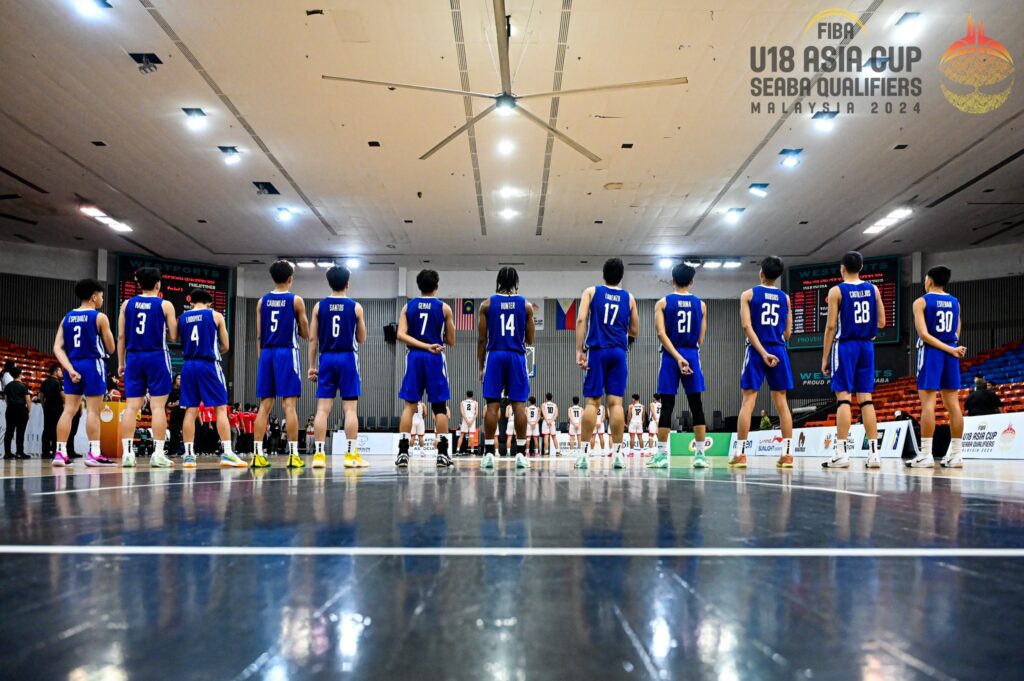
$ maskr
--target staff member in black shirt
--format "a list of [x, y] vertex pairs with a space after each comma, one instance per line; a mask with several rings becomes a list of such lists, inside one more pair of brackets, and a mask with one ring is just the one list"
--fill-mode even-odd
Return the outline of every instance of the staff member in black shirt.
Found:
[[[3, 388], [7, 403], [6, 416], [6, 431], [4, 437], [5, 459], [26, 459], [31, 458], [24, 453], [24, 442], [25, 428], [28, 422], [31, 405], [31, 395], [27, 386], [19, 380], [22, 372], [20, 368], [12, 367], [8, 373], [12, 380]], [[11, 448], [13, 438], [16, 442], [17, 456], [13, 454]]]
[[967, 398], [964, 405], [967, 416], [978, 416], [995, 414], [1002, 412], [1002, 403], [999, 397], [989, 388], [986, 380], [979, 376], [975, 376], [975, 389]]
[[56, 363], [49, 367], [49, 372], [47, 377], [40, 386], [40, 393], [42, 397], [44, 424], [42, 434], [42, 457], [48, 459], [52, 459], [56, 449], [56, 430], [57, 424], [63, 411], [64, 396], [62, 378], [62, 368]]

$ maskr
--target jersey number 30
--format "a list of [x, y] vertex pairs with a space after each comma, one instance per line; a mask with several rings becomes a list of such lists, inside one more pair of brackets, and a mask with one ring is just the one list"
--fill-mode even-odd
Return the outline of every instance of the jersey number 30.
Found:
[[936, 333], [946, 333], [954, 331], [953, 326], [953, 310], [947, 310], [945, 311], [939, 311], [936, 315]]

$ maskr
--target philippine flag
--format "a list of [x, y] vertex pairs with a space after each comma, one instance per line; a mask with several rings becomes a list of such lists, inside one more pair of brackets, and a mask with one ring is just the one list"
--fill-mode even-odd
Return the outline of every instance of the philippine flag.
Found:
[[558, 299], [556, 313], [556, 330], [576, 330], [577, 299]]

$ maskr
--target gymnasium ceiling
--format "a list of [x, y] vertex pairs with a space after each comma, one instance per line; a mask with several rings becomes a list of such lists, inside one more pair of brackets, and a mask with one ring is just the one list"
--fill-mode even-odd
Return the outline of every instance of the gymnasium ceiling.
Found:
[[[77, 0], [0, 2], [0, 239], [236, 264], [276, 256], [364, 256], [368, 262], [414, 265], [424, 258], [448, 268], [480, 268], [545, 256], [546, 267], [576, 267], [582, 255], [624, 254], [651, 261], [661, 254], [753, 258], [770, 251], [804, 262], [832, 260], [853, 246], [872, 254], [961, 249], [1024, 242], [1024, 84], [1018, 83], [1003, 107], [976, 116], [954, 109], [940, 92], [939, 56], [965, 33], [968, 10], [1019, 59], [1024, 59], [1024, 16], [1011, 1], [784, 0], [507, 0], [512, 27], [510, 58], [515, 93], [553, 90], [560, 35], [566, 44], [561, 89], [687, 75], [688, 85], [561, 97], [555, 125], [603, 158], [595, 163], [555, 140], [546, 166], [547, 133], [521, 118], [491, 116], [475, 126], [476, 166], [465, 134], [425, 161], [418, 157], [467, 119], [462, 96], [323, 81], [322, 73], [460, 89], [461, 49], [471, 91], [499, 92], [492, 0], [112, 0], [89, 19], [76, 11]], [[814, 14], [830, 6], [851, 10], [865, 22], [853, 45], [897, 44], [895, 21], [906, 12], [920, 11], [923, 89], [919, 113], [869, 113], [869, 98], [856, 98], [856, 114], [840, 113], [830, 134], [817, 131], [808, 113], [752, 114], [750, 46], [827, 44], [803, 27]], [[134, 229], [125, 238], [79, 213], [82, 202], [92, 203]], [[915, 208], [911, 218], [874, 237], [862, 233], [869, 224], [902, 205]], [[163, 63], [153, 73], [141, 74], [129, 52], [155, 53]], [[204, 131], [188, 130], [183, 107], [201, 107], [208, 115]], [[803, 162], [793, 170], [779, 166], [782, 148], [804, 148]], [[520, 103], [545, 121], [552, 114], [550, 99]], [[237, 146], [242, 161], [229, 167], [217, 145]], [[749, 184], [770, 182], [769, 195], [761, 200], [748, 193]], [[271, 181], [281, 195], [258, 195], [253, 181]], [[738, 224], [728, 224], [720, 210], [746, 208]], [[496, 151], [501, 139], [516, 144], [508, 157]], [[282, 205], [296, 214], [287, 224], [276, 219]], [[474, 114], [489, 100], [473, 99]], [[521, 195], [502, 198], [506, 185]]]

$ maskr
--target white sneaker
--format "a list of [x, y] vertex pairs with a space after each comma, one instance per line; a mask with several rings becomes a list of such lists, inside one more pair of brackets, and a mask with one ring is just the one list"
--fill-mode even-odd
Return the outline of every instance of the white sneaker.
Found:
[[483, 458], [481, 462], [480, 467], [484, 469], [493, 469], [495, 466], [495, 458], [494, 454], [490, 453], [486, 453]]
[[574, 468], [579, 469], [587, 469], [589, 465], [588, 460], [588, 455], [580, 454], [576, 459], [574, 466]]
[[515, 462], [515, 467], [518, 469], [526, 469], [531, 468], [531, 464], [523, 454], [521, 453], [516, 455]]
[[820, 464], [824, 468], [849, 468], [850, 462], [847, 455], [841, 455], [837, 453], [830, 459]]
[[123, 453], [121, 464], [121, 468], [130, 468], [136, 466], [136, 457], [133, 451], [128, 451]]
[[174, 466], [174, 464], [164, 453], [154, 452], [150, 460], [150, 464], [151, 468], [169, 468]]
[[625, 467], [625, 460], [621, 452], [613, 454], [612, 460], [612, 467], [615, 469], [621, 469]]
[[940, 465], [944, 468], [963, 468], [963, 461], [961, 456], [947, 453], [947, 455], [941, 460]]
[[875, 454], [873, 457], [869, 455], [864, 466], [869, 469], [877, 469], [881, 468], [881, 461], [879, 455]]
[[906, 467], [911, 468], [935, 468], [935, 461], [932, 455], [919, 454], [916, 458], [905, 463]]

